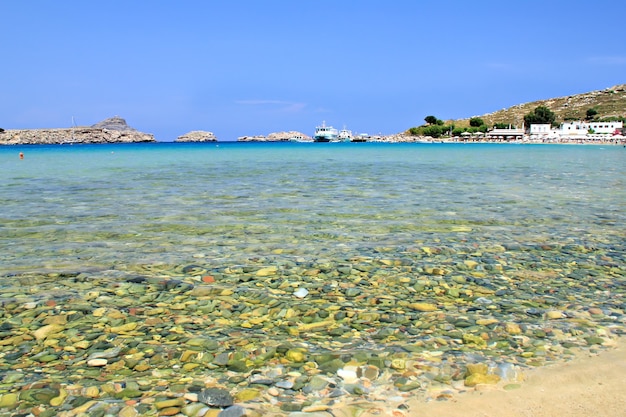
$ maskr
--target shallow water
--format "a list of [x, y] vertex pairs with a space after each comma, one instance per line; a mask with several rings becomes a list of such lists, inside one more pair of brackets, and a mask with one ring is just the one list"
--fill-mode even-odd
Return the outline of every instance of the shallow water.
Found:
[[[201, 256], [215, 265], [245, 264], [250, 257], [268, 256], [275, 250], [288, 257], [301, 257], [309, 261], [371, 255], [383, 246], [392, 258], [411, 245], [504, 244], [572, 244], [608, 246], [614, 251], [624, 251], [626, 215], [626, 151], [618, 146], [398, 144], [163, 144], [0, 147], [0, 162], [3, 174], [0, 191], [0, 275], [37, 270], [72, 270], [90, 267], [109, 269], [125, 264], [185, 264]], [[26, 153], [24, 161], [17, 158], [19, 151]]]
[[[156, 415], [168, 399], [217, 385], [222, 393], [254, 392], [246, 407], [284, 411], [336, 406], [335, 395], [382, 402], [405, 395], [444, 399], [479, 382], [469, 371], [470, 364], [482, 367], [490, 381], [518, 382], [521, 367], [538, 366], [607, 345], [626, 332], [626, 150], [618, 146], [399, 144], [159, 144], [0, 147], [0, 376], [0, 404], [23, 415], [46, 408], [47, 417], [88, 404], [95, 415], [121, 415], [121, 407], [131, 408], [124, 415]], [[177, 414], [182, 406], [197, 407], [195, 401], [178, 400]]]

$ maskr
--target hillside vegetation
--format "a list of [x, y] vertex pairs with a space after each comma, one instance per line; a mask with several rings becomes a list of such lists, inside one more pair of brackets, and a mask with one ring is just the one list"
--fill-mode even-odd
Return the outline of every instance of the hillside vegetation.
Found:
[[[586, 93], [531, 102], [515, 106], [479, 116], [488, 127], [499, 123], [503, 123], [521, 127], [525, 115], [532, 112], [539, 106], [545, 106], [555, 114], [557, 123], [570, 120], [585, 120], [588, 109], [593, 109], [597, 112], [593, 119], [598, 120], [613, 118], [626, 118], [626, 83], [602, 90], [598, 90]], [[446, 122], [459, 127], [469, 126], [470, 118]]]

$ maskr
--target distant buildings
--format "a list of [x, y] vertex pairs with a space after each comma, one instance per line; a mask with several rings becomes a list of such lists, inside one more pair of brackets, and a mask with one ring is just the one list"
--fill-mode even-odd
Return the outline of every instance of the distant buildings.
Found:
[[513, 140], [521, 140], [525, 135], [525, 129], [509, 128], [494, 128], [486, 133], [485, 136], [488, 139]]
[[520, 141], [525, 140], [551, 142], [580, 141], [623, 141], [625, 135], [623, 122], [619, 121], [605, 122], [594, 122], [575, 121], [571, 122], [564, 122], [558, 128], [554, 128], [549, 124], [531, 124], [528, 129], [517, 129], [513, 128], [505, 129], [501, 129], [495, 128], [486, 133], [485, 138], [493, 140], [501, 140], [503, 141], [516, 140]]
[[561, 135], [609, 134], [609, 135], [622, 133], [623, 126], [623, 122], [619, 121], [609, 122], [583, 122], [578, 121], [574, 122], [564, 122], [559, 129]]

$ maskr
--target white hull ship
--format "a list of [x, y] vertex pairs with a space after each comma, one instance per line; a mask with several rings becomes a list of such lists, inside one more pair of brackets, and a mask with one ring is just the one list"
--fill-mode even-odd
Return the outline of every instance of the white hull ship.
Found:
[[321, 126], [317, 126], [315, 130], [314, 138], [314, 142], [333, 142], [338, 141], [338, 133], [337, 129], [336, 129], [331, 126], [326, 126], [324, 121]]

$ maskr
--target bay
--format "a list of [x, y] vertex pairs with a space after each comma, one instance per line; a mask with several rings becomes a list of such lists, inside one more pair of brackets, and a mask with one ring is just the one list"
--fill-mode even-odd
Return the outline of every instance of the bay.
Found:
[[[626, 150], [615, 146], [479, 144], [300, 143], [133, 144], [0, 147], [0, 373], [8, 375], [0, 381], [0, 403], [35, 413], [43, 403], [53, 413], [80, 408], [84, 401], [97, 396], [102, 413], [116, 414], [125, 397], [141, 398], [141, 412], [156, 414], [164, 399], [218, 384], [220, 393], [233, 392], [266, 410], [280, 408], [273, 395], [291, 399], [296, 410], [306, 405], [342, 407], [317, 391], [332, 382], [338, 394], [380, 402], [404, 396], [441, 399], [479, 383], [522, 383], [522, 370], [610, 347], [626, 330]], [[193, 404], [181, 398], [177, 406]]]
[[[367, 144], [305, 144], [262, 143], [160, 144], [7, 147], [0, 149], [3, 175], [0, 197], [3, 250], [0, 255], [0, 272], [43, 268], [68, 268], [88, 265], [106, 267], [120, 263], [187, 263], [194, 253], [204, 253], [218, 262], [244, 262], [250, 256], [267, 255], [270, 250], [284, 249], [293, 256], [316, 257], [370, 253], [376, 246], [388, 246], [398, 251], [409, 244], [467, 240], [475, 242], [534, 244], [540, 242], [584, 244], [612, 244], [623, 250], [626, 196], [626, 152], [620, 147], [543, 145]], [[24, 161], [16, 158], [20, 151], [25, 153]]]

